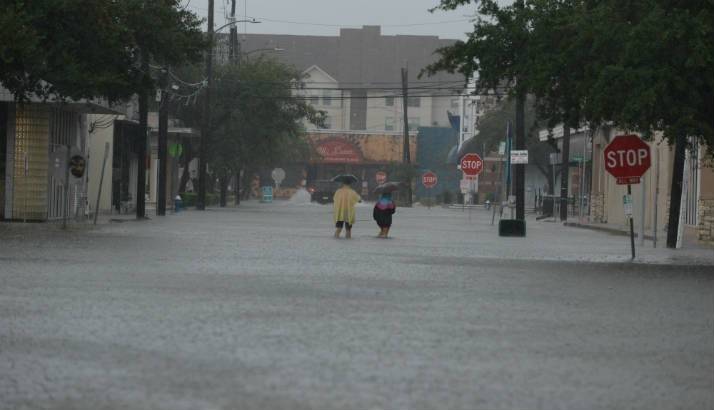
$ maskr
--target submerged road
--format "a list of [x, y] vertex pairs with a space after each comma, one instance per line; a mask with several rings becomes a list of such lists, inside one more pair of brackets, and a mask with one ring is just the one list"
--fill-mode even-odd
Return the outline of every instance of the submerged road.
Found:
[[486, 211], [465, 212], [438, 208], [398, 209], [392, 239], [378, 240], [369, 205], [360, 205], [353, 240], [334, 240], [329, 206], [247, 203], [239, 209], [187, 212], [147, 221], [109, 224], [98, 228], [62, 231], [49, 226], [0, 225], [0, 409], [353, 409], [357, 410], [426, 409], [714, 409], [714, 253], [643, 249], [637, 262], [629, 262], [628, 239], [549, 223], [529, 221], [527, 238], [499, 239]]

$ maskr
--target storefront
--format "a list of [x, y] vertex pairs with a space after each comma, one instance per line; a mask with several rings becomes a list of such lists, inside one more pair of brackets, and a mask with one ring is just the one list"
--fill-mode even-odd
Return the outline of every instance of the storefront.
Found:
[[[40, 103], [30, 102], [23, 104], [8, 101], [0, 103], [0, 137], [2, 161], [0, 203], [2, 219], [22, 221], [46, 221], [67, 218], [83, 218], [87, 210], [87, 176], [85, 171], [87, 155], [87, 131], [86, 112], [100, 112], [115, 113], [99, 105], [87, 103]], [[7, 96], [0, 93], [0, 97]]]
[[[399, 133], [334, 132], [319, 131], [308, 133], [307, 138], [313, 149], [313, 156], [306, 166], [306, 177], [308, 185], [312, 184], [318, 181], [330, 179], [339, 174], [347, 173], [355, 175], [360, 181], [356, 189], [364, 196], [371, 193], [385, 175], [388, 180], [395, 167], [403, 162], [403, 135]], [[416, 133], [412, 133], [410, 140], [410, 156], [415, 163], [417, 150]]]

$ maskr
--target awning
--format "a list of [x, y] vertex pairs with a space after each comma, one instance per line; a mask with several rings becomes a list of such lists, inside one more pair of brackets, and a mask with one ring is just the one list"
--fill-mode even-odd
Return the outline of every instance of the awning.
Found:
[[[35, 104], [44, 104], [57, 107], [69, 111], [71, 111], [83, 114], [98, 114], [121, 115], [126, 114], [124, 113], [113, 109], [102, 100], [85, 100], [85, 99], [77, 101], [70, 100], [62, 101], [54, 99], [50, 99], [46, 100], [36, 96], [29, 97], [29, 102]], [[13, 94], [4, 87], [0, 86], [0, 101], [7, 102], [16, 102]]]
[[[175, 137], [190, 138], [198, 139], [202, 136], [199, 131], [195, 129], [186, 127], [168, 127], [167, 131], [167, 135]], [[151, 128], [150, 131], [152, 136], [158, 136], [158, 128]]]

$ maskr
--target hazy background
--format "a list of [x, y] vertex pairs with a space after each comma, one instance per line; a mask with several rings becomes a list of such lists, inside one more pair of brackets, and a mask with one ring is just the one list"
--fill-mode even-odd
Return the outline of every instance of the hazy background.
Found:
[[[465, 33], [471, 31], [470, 15], [474, 14], [474, 5], [465, 6], [453, 12], [437, 11], [431, 14], [428, 10], [438, 4], [439, 0], [237, 0], [236, 17], [243, 20], [246, 16], [260, 20], [261, 24], [240, 24], [238, 32], [283, 34], [337, 36], [341, 27], [360, 27], [364, 25], [382, 25], [382, 34], [391, 35], [434, 35], [447, 39], [465, 39]], [[226, 18], [230, 13], [231, 0], [215, 0], [215, 28], [219, 27], [227, 22]], [[184, 0], [188, 8], [204, 18], [207, 16], [208, 0]]]

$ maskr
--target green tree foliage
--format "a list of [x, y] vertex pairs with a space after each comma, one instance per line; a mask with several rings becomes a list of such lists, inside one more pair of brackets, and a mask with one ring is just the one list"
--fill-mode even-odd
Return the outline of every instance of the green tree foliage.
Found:
[[511, 93], [526, 92], [536, 95], [539, 118], [551, 126], [563, 122], [574, 126], [584, 123], [595, 125], [608, 123], [620, 128], [641, 132], [647, 137], [660, 130], [672, 144], [677, 138], [698, 137], [714, 148], [714, 2], [707, 0], [679, 1], [655, 0], [518, 0], [504, 7], [492, 0], [441, 0], [437, 9], [450, 10], [469, 4], [475, 4], [479, 15], [467, 40], [439, 50], [440, 59], [428, 68], [429, 73], [443, 70], [460, 72], [468, 77], [477, 75], [479, 91], [497, 88], [502, 85], [512, 86]]
[[[211, 112], [212, 124], [209, 165], [215, 176], [223, 180], [244, 170], [249, 173], [260, 168], [273, 166], [283, 161], [292, 161], [307, 157], [310, 153], [308, 144], [302, 137], [304, 130], [303, 119], [319, 125], [324, 122], [324, 113], [313, 109], [304, 99], [296, 98], [294, 91], [301, 87], [300, 74], [297, 70], [268, 58], [259, 58], [243, 62], [239, 65], [227, 65], [216, 67], [211, 102]], [[203, 122], [202, 100], [199, 96], [195, 104], [178, 106], [175, 114], [190, 126], [198, 126]], [[194, 81], [200, 81], [200, 75], [197, 69], [186, 68], [179, 71]]]
[[479, 15], [476, 19], [473, 32], [469, 33], [466, 41], [458, 41], [454, 44], [437, 50], [441, 59], [426, 68], [425, 73], [433, 74], [439, 71], [458, 72], [469, 78], [477, 77], [477, 91], [481, 92], [510, 90], [512, 96], [517, 90], [524, 91], [526, 84], [520, 78], [531, 69], [526, 46], [529, 38], [527, 14], [523, 12], [522, 0], [507, 7], [500, 7], [496, 1], [490, 0], [479, 1], [465, 0], [442, 0], [439, 9], [452, 10], [464, 4], [478, 3], [477, 10]]
[[579, 36], [591, 44], [594, 58], [581, 62], [589, 65], [589, 74], [592, 78], [585, 107], [587, 119], [597, 123], [610, 121], [619, 127], [639, 131], [648, 136], [657, 131], [662, 131], [671, 144], [678, 138], [697, 137], [705, 141], [710, 149], [714, 148], [714, 1], [680, 1], [648, 0], [621, 2], [610, 0], [601, 2], [587, 2], [583, 12], [578, 17], [588, 29], [579, 31]]
[[153, 83], [147, 74], [141, 71], [139, 62], [142, 52], [150, 59], [160, 64], [178, 64], [198, 58], [205, 44], [200, 28], [200, 20], [192, 13], [183, 9], [178, 0], [96, 0], [92, 1], [72, 0], [46, 0], [42, 1], [4, 0], [0, 17], [0, 82], [20, 99], [26, 99], [32, 96], [79, 99], [84, 98], [105, 97], [112, 101], [124, 99], [139, 91], [153, 88]]

